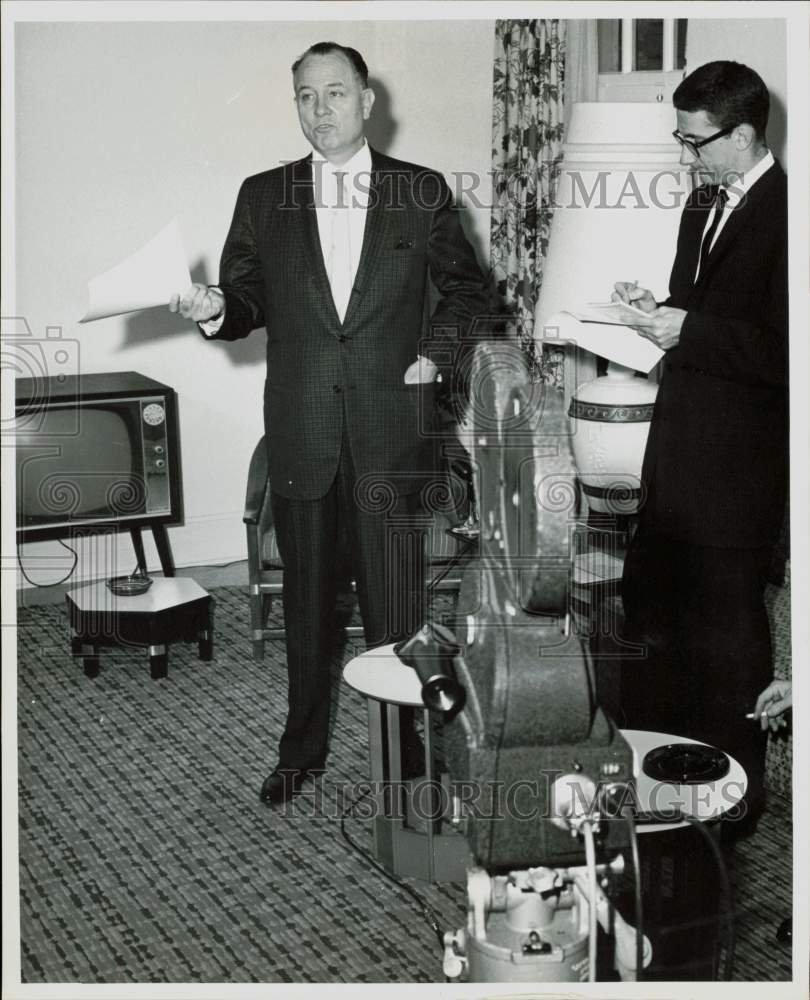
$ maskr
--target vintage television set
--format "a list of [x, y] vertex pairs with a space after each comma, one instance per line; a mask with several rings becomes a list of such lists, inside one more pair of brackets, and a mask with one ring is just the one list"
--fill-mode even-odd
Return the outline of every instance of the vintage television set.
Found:
[[140, 571], [146, 572], [141, 530], [151, 528], [165, 576], [175, 574], [165, 526], [182, 521], [182, 489], [176, 394], [172, 388], [136, 372], [120, 372], [16, 379], [16, 504], [18, 541], [28, 542], [106, 531], [130, 531]]

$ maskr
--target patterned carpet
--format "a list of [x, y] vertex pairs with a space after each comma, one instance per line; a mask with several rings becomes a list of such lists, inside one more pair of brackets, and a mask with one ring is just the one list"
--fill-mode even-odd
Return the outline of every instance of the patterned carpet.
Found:
[[[284, 813], [267, 809], [257, 799], [258, 786], [271, 765], [286, 706], [283, 644], [270, 642], [264, 664], [251, 661], [246, 597], [240, 588], [216, 589], [214, 662], [199, 662], [195, 645], [172, 645], [167, 680], [151, 681], [144, 650], [104, 650], [99, 677], [89, 681], [69, 653], [65, 612], [61, 605], [19, 609], [19, 703], [18, 707], [21, 961], [23, 983], [439, 983], [444, 981], [436, 938], [412, 896], [375, 872], [339, 835], [344, 788], [367, 777], [365, 705], [361, 696], [339, 683], [329, 770], [318, 795], [298, 800]], [[728, 855], [737, 908], [736, 980], [790, 980], [790, 949], [774, 942], [774, 928], [791, 907], [791, 835], [789, 801], [775, 795], [754, 837], [737, 845]], [[411, 883], [434, 911], [443, 930], [465, 924], [463, 887]], [[355, 842], [369, 850], [370, 824], [352, 817], [345, 823]], [[359, 648], [351, 645], [336, 654], [334, 671]]]

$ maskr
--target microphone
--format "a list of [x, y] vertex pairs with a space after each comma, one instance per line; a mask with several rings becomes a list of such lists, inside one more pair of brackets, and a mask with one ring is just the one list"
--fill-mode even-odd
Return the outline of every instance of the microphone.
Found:
[[453, 658], [461, 652], [461, 646], [453, 633], [444, 626], [429, 622], [414, 635], [394, 646], [394, 651], [401, 661], [415, 670], [422, 684], [421, 694], [423, 703], [428, 710], [443, 713], [448, 722], [463, 708], [466, 698], [465, 688], [456, 679], [452, 665]]

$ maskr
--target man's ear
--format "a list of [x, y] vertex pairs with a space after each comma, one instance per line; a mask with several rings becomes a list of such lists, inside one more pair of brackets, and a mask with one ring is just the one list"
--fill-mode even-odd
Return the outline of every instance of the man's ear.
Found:
[[367, 87], [363, 91], [362, 95], [363, 109], [363, 115], [364, 121], [368, 119], [375, 100], [375, 94], [373, 90]]
[[736, 147], [740, 152], [750, 148], [756, 139], [754, 127], [749, 124], [741, 124], [735, 129], [734, 138]]

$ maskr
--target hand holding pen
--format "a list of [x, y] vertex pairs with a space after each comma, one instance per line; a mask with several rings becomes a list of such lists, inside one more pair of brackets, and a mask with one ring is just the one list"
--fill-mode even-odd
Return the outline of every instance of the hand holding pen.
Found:
[[636, 280], [629, 282], [616, 282], [611, 297], [612, 301], [627, 303], [646, 312], [653, 312], [657, 307], [657, 302], [650, 291], [639, 286]]

